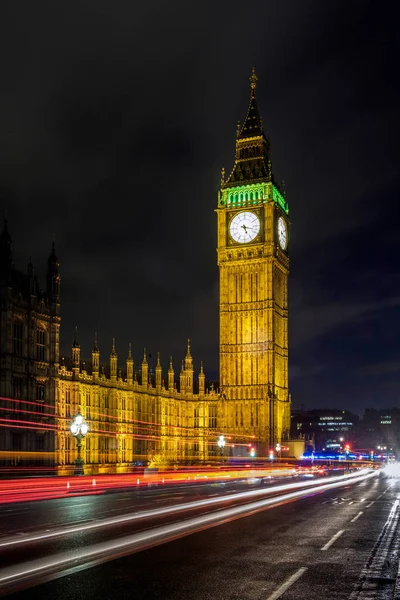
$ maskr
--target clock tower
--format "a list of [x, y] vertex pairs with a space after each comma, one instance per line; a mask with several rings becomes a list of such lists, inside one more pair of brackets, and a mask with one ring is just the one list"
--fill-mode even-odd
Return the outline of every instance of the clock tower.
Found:
[[250, 443], [259, 456], [264, 456], [290, 433], [290, 397], [288, 391], [288, 284], [289, 265], [288, 206], [274, 179], [270, 157], [270, 144], [264, 132], [262, 120], [259, 115], [256, 98], [257, 78], [254, 67], [250, 80], [250, 102], [243, 126], [238, 125], [234, 166], [227, 178], [223, 169], [217, 207], [218, 227], [218, 263], [220, 275], [220, 385], [221, 397], [220, 412], [221, 424], [226, 434], [232, 434], [235, 443], [234, 454], [248, 455]]

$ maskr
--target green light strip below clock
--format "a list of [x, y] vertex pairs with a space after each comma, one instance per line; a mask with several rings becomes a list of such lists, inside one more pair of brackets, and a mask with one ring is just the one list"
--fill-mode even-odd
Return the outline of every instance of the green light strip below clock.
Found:
[[288, 204], [283, 196], [277, 188], [277, 187], [269, 182], [265, 182], [267, 183], [244, 185], [246, 186], [239, 186], [223, 190], [219, 193], [219, 206], [240, 207], [247, 207], [270, 201], [271, 199], [280, 206], [285, 213], [289, 212]]

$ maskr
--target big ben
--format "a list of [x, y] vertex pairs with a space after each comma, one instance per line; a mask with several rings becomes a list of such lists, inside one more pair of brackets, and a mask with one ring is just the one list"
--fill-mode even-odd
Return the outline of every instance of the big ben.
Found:
[[245, 453], [249, 442], [256, 447], [258, 455], [264, 455], [287, 436], [290, 428], [290, 397], [288, 391], [288, 309], [289, 231], [288, 204], [274, 179], [270, 157], [270, 144], [264, 132], [262, 120], [259, 115], [256, 97], [257, 78], [254, 68], [250, 80], [250, 100], [248, 110], [242, 126], [238, 125], [234, 166], [227, 178], [223, 170], [216, 212], [218, 219], [218, 263], [220, 275], [220, 384], [221, 396], [220, 415], [222, 428], [233, 435], [237, 448], [236, 454]]

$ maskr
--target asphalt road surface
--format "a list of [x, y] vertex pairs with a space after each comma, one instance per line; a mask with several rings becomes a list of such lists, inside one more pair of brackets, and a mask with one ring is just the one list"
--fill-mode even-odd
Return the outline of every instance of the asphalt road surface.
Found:
[[[35, 586], [11, 595], [15, 600], [33, 598], [71, 600], [127, 598], [137, 600], [246, 600], [333, 599], [360, 600], [396, 598], [396, 584], [399, 556], [398, 522], [400, 513], [399, 501], [400, 481], [379, 476], [319, 493], [311, 492], [301, 499], [289, 498], [277, 506], [270, 505], [245, 518], [229, 517], [230, 508], [224, 507], [227, 515], [223, 523], [166, 543], [113, 560], [81, 570], [78, 564], [62, 577]], [[7, 536], [13, 531], [15, 536], [34, 533], [39, 526], [61, 523], [61, 514], [64, 510], [64, 522], [70, 525], [75, 521], [78, 531], [74, 536], [50, 541], [55, 553], [101, 542], [105, 534], [91, 532], [79, 534], [79, 524], [87, 521], [94, 509], [101, 518], [127, 512], [126, 502], [134, 503], [138, 512], [155, 505], [167, 508], [173, 504], [188, 501], [184, 491], [176, 489], [173, 498], [168, 498], [168, 491], [150, 490], [143, 494], [139, 503], [122, 495], [74, 498], [69, 507], [66, 500], [57, 500], [14, 507], [10, 507]], [[165, 518], [158, 522], [150, 521], [129, 528], [129, 534], [136, 535], [143, 531], [156, 531], [167, 523], [185, 522], [191, 518], [208, 518], [211, 512], [206, 507], [189, 514], [175, 516], [173, 520]], [[0, 554], [1, 568], [17, 559], [22, 561], [40, 555], [43, 544], [33, 542]], [[127, 526], [111, 527], [112, 537], [120, 537], [128, 533]], [[192, 488], [194, 501], [205, 497]], [[2, 512], [0, 531], [4, 531], [6, 515]], [[218, 495], [220, 490], [214, 489], [212, 495]]]

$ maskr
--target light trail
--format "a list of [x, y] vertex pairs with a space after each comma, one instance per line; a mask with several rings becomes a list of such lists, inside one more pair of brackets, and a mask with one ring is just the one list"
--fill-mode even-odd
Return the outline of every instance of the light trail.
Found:
[[342, 486], [376, 476], [376, 472], [359, 473], [331, 478], [329, 482], [319, 481], [300, 482], [282, 485], [267, 489], [246, 491], [202, 500], [189, 502], [172, 506], [149, 510], [117, 517], [111, 517], [94, 522], [83, 523], [78, 526], [61, 528], [48, 532], [26, 535], [11, 539], [3, 538], [0, 544], [0, 548], [14, 546], [77, 533], [94, 530], [136, 521], [136, 522], [167, 515], [173, 515], [185, 511], [217, 507], [222, 504], [234, 501], [247, 500], [260, 496], [267, 496], [300, 488], [308, 493], [314, 490], [318, 491]]
[[[307, 488], [272, 498], [259, 500], [243, 505], [229, 508], [191, 518], [178, 523], [174, 523], [131, 534], [120, 539], [94, 544], [90, 546], [60, 553], [56, 556], [44, 557], [0, 570], [0, 593], [8, 593], [34, 585], [39, 580], [43, 582], [87, 568], [159, 545], [217, 526], [290, 502], [337, 487], [350, 484], [349, 478], [341, 478], [342, 482], [326, 483], [319, 486], [314, 485], [312, 489]], [[377, 474], [369, 473], [352, 479], [351, 483], [361, 479], [367, 479]]]

